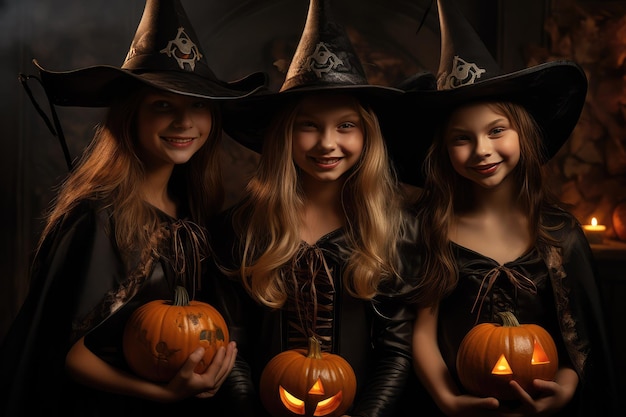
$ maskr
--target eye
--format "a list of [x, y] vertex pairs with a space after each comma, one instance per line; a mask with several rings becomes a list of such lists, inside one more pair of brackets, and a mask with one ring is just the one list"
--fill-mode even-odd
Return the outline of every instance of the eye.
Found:
[[316, 124], [312, 121], [303, 119], [304, 120], [297, 120], [294, 126], [295, 129], [301, 131], [313, 131], [317, 128]]
[[496, 127], [492, 129], [489, 132], [491, 136], [499, 136], [503, 134], [506, 130], [506, 128], [504, 127]]
[[338, 128], [341, 130], [346, 130], [350, 129], [358, 127], [356, 126], [358, 125], [354, 122], [347, 121], [338, 125]]
[[462, 135], [458, 134], [460, 135], [455, 135], [451, 136], [446, 139], [446, 143], [451, 146], [461, 146], [466, 144], [470, 141], [470, 137], [466, 135]]
[[210, 109], [211, 105], [211, 103], [207, 100], [203, 100], [195, 102], [194, 102], [192, 106], [197, 109]]
[[166, 100], [156, 100], [151, 103], [152, 107], [158, 110], [163, 110], [171, 108], [171, 103]]

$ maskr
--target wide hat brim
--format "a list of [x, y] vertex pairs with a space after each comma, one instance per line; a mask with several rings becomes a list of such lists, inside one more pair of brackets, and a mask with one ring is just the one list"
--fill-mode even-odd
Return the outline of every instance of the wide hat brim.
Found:
[[223, 82], [202, 77], [190, 72], [170, 70], [139, 71], [104, 65], [93, 66], [69, 71], [61, 71], [57, 72], [44, 69], [35, 59], [33, 62], [39, 70], [43, 85], [52, 103], [61, 106], [94, 107], [108, 107], [116, 99], [128, 93], [128, 87], [138, 82], [155, 88], [182, 95], [218, 100], [225, 100], [246, 97], [256, 93], [265, 87], [267, 83], [267, 75], [261, 72], [252, 73], [239, 80], [231, 82]]
[[[429, 140], [416, 141], [396, 151], [395, 154], [402, 158], [409, 154], [417, 160], [423, 160], [430, 145], [432, 137], [438, 125], [449, 112], [465, 104], [483, 101], [502, 101], [518, 103], [524, 106], [533, 117], [542, 131], [546, 157], [549, 161], [557, 153], [569, 138], [578, 121], [584, 106], [587, 89], [587, 78], [583, 70], [577, 63], [570, 61], [554, 61], [535, 66], [452, 89], [428, 91], [407, 91], [402, 100], [406, 104], [401, 107], [402, 112], [397, 115], [403, 119], [417, 113], [422, 114], [422, 130]], [[416, 185], [424, 184], [421, 175], [414, 175], [411, 182]]]
[[[224, 104], [223, 121], [223, 129], [229, 136], [244, 146], [258, 153], [262, 152], [263, 141], [274, 116], [280, 109], [295, 102], [305, 95], [320, 94], [347, 94], [356, 97], [363, 103], [372, 107], [381, 120], [390, 119], [383, 114], [392, 112], [399, 104], [399, 98], [405, 93], [401, 90], [396, 88], [376, 85], [329, 85], [322, 87], [317, 85], [299, 87], [277, 92], [268, 92]], [[390, 140], [385, 133], [385, 126], [381, 122], [381, 128], [386, 140]]]

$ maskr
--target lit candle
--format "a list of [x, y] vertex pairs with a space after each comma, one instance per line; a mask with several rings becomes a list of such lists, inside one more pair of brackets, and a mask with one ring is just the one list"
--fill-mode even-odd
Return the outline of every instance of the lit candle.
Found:
[[586, 236], [590, 244], [598, 244], [603, 242], [605, 231], [606, 233], [606, 225], [597, 225], [597, 220], [594, 216], [591, 221], [591, 225], [583, 225], [583, 229]]

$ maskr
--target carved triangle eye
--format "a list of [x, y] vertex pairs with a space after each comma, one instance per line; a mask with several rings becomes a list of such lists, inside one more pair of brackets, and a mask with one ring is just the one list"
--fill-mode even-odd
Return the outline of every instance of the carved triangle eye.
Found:
[[316, 395], [324, 395], [325, 393], [323, 385], [320, 379], [316, 379], [318, 380], [314, 384], [309, 391], [309, 394]]
[[533, 355], [531, 360], [531, 364], [533, 365], [546, 364], [550, 363], [549, 357], [548, 356], [543, 348], [539, 342], [535, 339], [534, 342]]
[[513, 373], [509, 364], [504, 355], [505, 354], [501, 354], [493, 369], [492, 370], [492, 374], [497, 375], [508, 375]]

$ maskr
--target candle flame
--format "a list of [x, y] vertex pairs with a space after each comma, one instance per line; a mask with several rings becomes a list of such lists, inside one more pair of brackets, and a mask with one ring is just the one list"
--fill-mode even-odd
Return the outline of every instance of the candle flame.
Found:
[[596, 218], [594, 216], [591, 221], [591, 225], [593, 226], [597, 226], [597, 222], [598, 223]]

